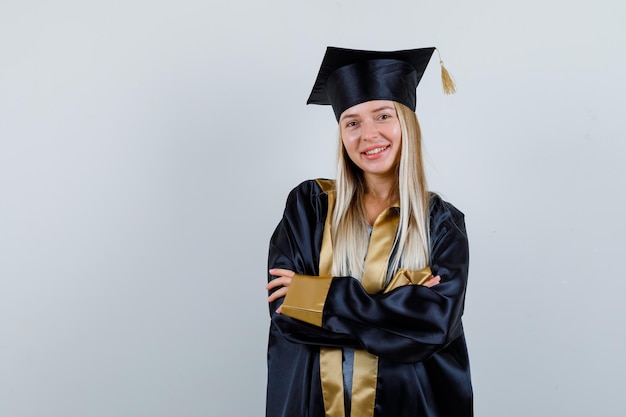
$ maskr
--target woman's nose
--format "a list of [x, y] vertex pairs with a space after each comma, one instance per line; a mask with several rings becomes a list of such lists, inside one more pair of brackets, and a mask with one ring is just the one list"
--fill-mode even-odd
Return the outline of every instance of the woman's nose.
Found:
[[362, 138], [367, 140], [375, 138], [378, 134], [378, 131], [376, 126], [374, 122], [369, 121], [367, 121], [362, 123]]

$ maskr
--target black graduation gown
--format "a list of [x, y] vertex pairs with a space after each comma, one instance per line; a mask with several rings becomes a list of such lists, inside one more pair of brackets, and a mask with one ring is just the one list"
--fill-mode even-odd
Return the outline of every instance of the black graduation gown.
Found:
[[[438, 196], [432, 193], [430, 208], [430, 236], [431, 242], [430, 265], [433, 275], [441, 275], [441, 283], [431, 288], [419, 285], [405, 285], [386, 294], [368, 294], [357, 279], [349, 277], [333, 277], [323, 305], [322, 326], [316, 326], [275, 312], [285, 299], [277, 300], [270, 305], [271, 320], [268, 349], [268, 376], [266, 417], [323, 417], [325, 413], [321, 390], [319, 356], [320, 346], [352, 347], [365, 350], [378, 356], [378, 378], [373, 416], [378, 417], [468, 417], [473, 415], [473, 401], [468, 356], [461, 318], [463, 312], [468, 269], [469, 254], [463, 214]], [[268, 263], [270, 268], [285, 268], [300, 274], [318, 276], [320, 250], [329, 197], [314, 179], [298, 185], [289, 195], [283, 217], [271, 238]]]

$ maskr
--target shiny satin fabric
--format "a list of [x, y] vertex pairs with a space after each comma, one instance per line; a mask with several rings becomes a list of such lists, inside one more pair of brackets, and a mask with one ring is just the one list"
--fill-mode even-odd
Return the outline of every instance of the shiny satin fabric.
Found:
[[384, 290], [384, 294], [385, 293], [389, 292], [399, 287], [406, 285], [420, 285], [424, 284], [431, 275], [433, 275], [431, 270], [429, 266], [417, 271], [407, 270], [403, 268], [398, 269], [390, 282]]
[[378, 216], [374, 223], [364, 263], [361, 284], [368, 293], [374, 294], [384, 289], [387, 275], [387, 270], [399, 221], [399, 214], [394, 210], [387, 208]]
[[[344, 397], [343, 374], [343, 350], [338, 347], [320, 347], [320, 380], [322, 387], [323, 400], [326, 417], [344, 417], [346, 413]], [[331, 213], [334, 206], [335, 195], [334, 188], [334, 182], [330, 181], [317, 180], [317, 183], [326, 194], [328, 199], [326, 211], [327, 211], [320, 253], [319, 268], [320, 275], [330, 276], [332, 265], [332, 254]]]
[[373, 100], [391, 100], [401, 103], [414, 110], [416, 105], [416, 89], [422, 77], [435, 48], [431, 47], [397, 51], [373, 51], [328, 47], [321, 64], [320, 69], [307, 103], [325, 105], [331, 104], [337, 120], [346, 109], [362, 102]]
[[337, 121], [345, 110], [357, 104], [375, 99], [380, 100], [391, 100], [401, 103], [414, 110], [416, 106], [416, 90], [419, 80], [418, 74], [413, 66], [402, 61], [387, 59], [378, 59], [356, 63], [339, 68], [329, 76], [327, 84], [328, 97], [332, 105]]
[[295, 274], [288, 294], [282, 306], [282, 314], [317, 326], [322, 326], [322, 314], [325, 301], [332, 278], [327, 276], [312, 276]]
[[[354, 352], [352, 387], [348, 416], [344, 404], [343, 372], [339, 372], [342, 368], [342, 349], [338, 348], [322, 347], [320, 351], [320, 371], [322, 388], [326, 417], [373, 417], [377, 383], [378, 358], [365, 350], [359, 349]], [[369, 294], [380, 292], [384, 287], [386, 280], [389, 259], [393, 248], [394, 238], [398, 225], [399, 218], [395, 210], [386, 209], [376, 219], [365, 259], [361, 283]], [[332, 240], [330, 232], [331, 224], [330, 219], [334, 202], [334, 189], [328, 183], [317, 181], [328, 196], [328, 205], [321, 250], [319, 271], [321, 275], [330, 275], [332, 263]], [[299, 293], [307, 297], [316, 298], [314, 291], [307, 289]], [[282, 308], [284, 315], [287, 302], [286, 298]], [[320, 319], [320, 323], [304, 320], [310, 323], [322, 326]], [[301, 302], [295, 305], [306, 305], [307, 301]], [[325, 283], [320, 287], [327, 291]], [[297, 277], [292, 281], [297, 284]], [[397, 285], [401, 280], [396, 280]]]
[[[431, 227], [431, 254], [430, 265], [433, 273], [442, 277], [441, 283], [432, 288], [415, 285], [403, 285], [386, 293], [368, 294], [357, 280], [350, 277], [336, 277], [332, 279], [323, 307], [322, 326], [316, 326], [275, 313], [282, 300], [270, 304], [271, 323], [268, 351], [268, 379], [266, 416], [271, 417], [321, 417], [325, 415], [320, 373], [320, 347], [351, 347], [364, 350], [378, 357], [378, 371], [374, 410], [374, 417], [402, 417], [415, 416], [438, 417], [468, 417], [473, 415], [469, 364], [461, 320], [467, 279], [468, 251], [462, 213], [433, 194], [431, 201], [430, 219]], [[318, 275], [319, 256], [326, 217], [328, 197], [315, 181], [307, 181], [291, 192], [284, 215], [270, 242], [269, 267], [286, 268], [301, 274]]]
[[344, 393], [342, 365], [342, 349], [334, 347], [320, 347], [320, 381], [322, 385], [322, 390], [325, 413], [326, 417], [345, 417]]
[[378, 383], [378, 357], [362, 349], [355, 351], [354, 355], [353, 372], [353, 382], [351, 396], [351, 415], [346, 417], [373, 417], [376, 403], [376, 394]]

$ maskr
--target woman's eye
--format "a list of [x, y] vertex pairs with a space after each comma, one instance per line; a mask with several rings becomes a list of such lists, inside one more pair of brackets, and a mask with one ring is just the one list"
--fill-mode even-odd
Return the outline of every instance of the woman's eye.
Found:
[[347, 127], [352, 127], [356, 126], [356, 122], [355, 121], [351, 121], [347, 123], [346, 126]]
[[378, 117], [382, 120], [385, 120], [389, 118], [390, 116], [386, 114], [383, 114]]

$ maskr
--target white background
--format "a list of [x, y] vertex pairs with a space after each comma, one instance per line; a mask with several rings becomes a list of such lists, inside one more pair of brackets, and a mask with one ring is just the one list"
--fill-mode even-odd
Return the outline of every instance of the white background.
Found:
[[304, 106], [326, 46], [387, 50], [437, 46], [458, 85], [457, 96], [442, 96], [437, 62], [434, 58], [419, 88], [418, 107], [427, 153], [431, 187], [466, 213], [472, 257], [465, 321], [474, 381], [476, 416], [626, 416], [623, 390], [626, 385], [625, 278], [624, 270], [626, 113], [624, 1], [520, 1], [238, 1], [25, 1], [1, 0], [0, 5], [0, 417], [263, 416], [268, 318], [265, 292], [267, 241], [280, 217], [288, 191], [304, 179], [334, 176], [336, 124], [330, 107]]

